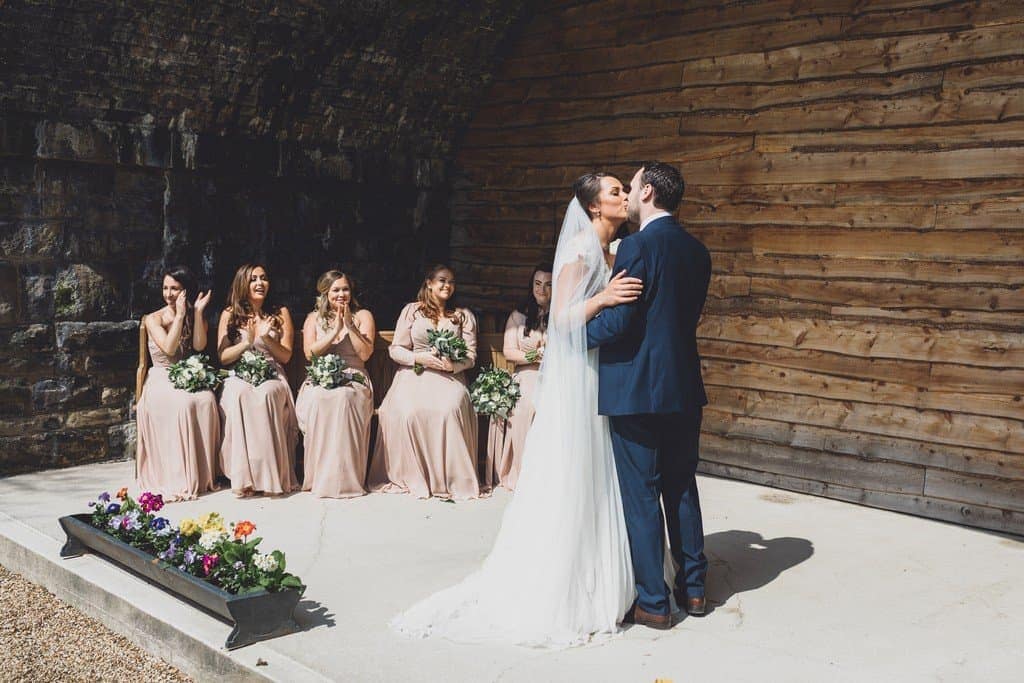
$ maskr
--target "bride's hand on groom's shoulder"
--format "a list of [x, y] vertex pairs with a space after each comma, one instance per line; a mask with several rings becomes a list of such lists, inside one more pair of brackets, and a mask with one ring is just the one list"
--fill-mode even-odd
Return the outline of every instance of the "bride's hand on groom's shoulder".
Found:
[[623, 304], [633, 303], [639, 299], [643, 291], [643, 282], [638, 278], [629, 276], [625, 270], [621, 270], [612, 277], [602, 293], [603, 307], [611, 307]]

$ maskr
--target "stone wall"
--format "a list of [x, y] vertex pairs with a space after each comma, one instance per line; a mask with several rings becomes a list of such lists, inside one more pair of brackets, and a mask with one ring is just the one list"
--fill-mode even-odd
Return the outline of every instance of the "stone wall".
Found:
[[251, 259], [268, 263], [274, 293], [300, 321], [311, 305], [315, 278], [324, 269], [338, 265], [357, 276], [362, 303], [375, 312], [382, 327], [391, 327], [400, 305], [414, 294], [424, 264], [448, 257], [449, 167], [455, 142], [524, 3], [481, 0], [466, 3], [424, 2], [76, 2], [5, 2], [0, 21], [0, 221], [0, 474], [133, 455], [131, 411], [139, 316], [160, 307], [159, 272], [167, 264], [186, 263], [222, 302], [235, 267]]

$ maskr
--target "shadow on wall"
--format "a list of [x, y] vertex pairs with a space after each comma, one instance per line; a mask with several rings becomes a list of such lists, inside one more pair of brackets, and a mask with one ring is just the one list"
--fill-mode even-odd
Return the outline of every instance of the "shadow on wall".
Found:
[[775, 580], [781, 573], [809, 559], [814, 553], [813, 544], [805, 538], [787, 537], [765, 539], [758, 533], [750, 531], [732, 530], [707, 535], [705, 539], [705, 553], [709, 562], [706, 592], [709, 602], [713, 605], [723, 605], [736, 594], [760, 588]]

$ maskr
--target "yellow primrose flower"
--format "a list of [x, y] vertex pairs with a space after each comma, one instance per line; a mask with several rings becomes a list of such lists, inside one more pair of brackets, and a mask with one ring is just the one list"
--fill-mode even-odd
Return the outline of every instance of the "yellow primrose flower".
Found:
[[203, 531], [218, 531], [222, 532], [226, 531], [223, 518], [217, 512], [211, 512], [203, 515], [198, 518], [198, 523], [202, 528]]
[[180, 533], [184, 536], [189, 536], [201, 532], [202, 530], [200, 526], [195, 520], [189, 518], [181, 521], [179, 527]]

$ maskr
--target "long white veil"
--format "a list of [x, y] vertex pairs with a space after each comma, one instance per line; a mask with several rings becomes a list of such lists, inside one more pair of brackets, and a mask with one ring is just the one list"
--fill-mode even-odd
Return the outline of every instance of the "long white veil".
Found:
[[480, 568], [459, 584], [434, 594], [391, 621], [398, 631], [421, 636], [439, 636], [462, 642], [498, 642], [547, 647], [565, 647], [589, 641], [597, 634], [611, 634], [634, 598], [634, 582], [607, 421], [597, 410], [597, 352], [587, 351], [584, 303], [606, 285], [609, 272], [589, 216], [575, 198], [565, 213], [554, 261], [552, 306], [540, 381], [535, 398], [536, 417], [528, 434], [515, 495], [506, 509], [493, 549]]

